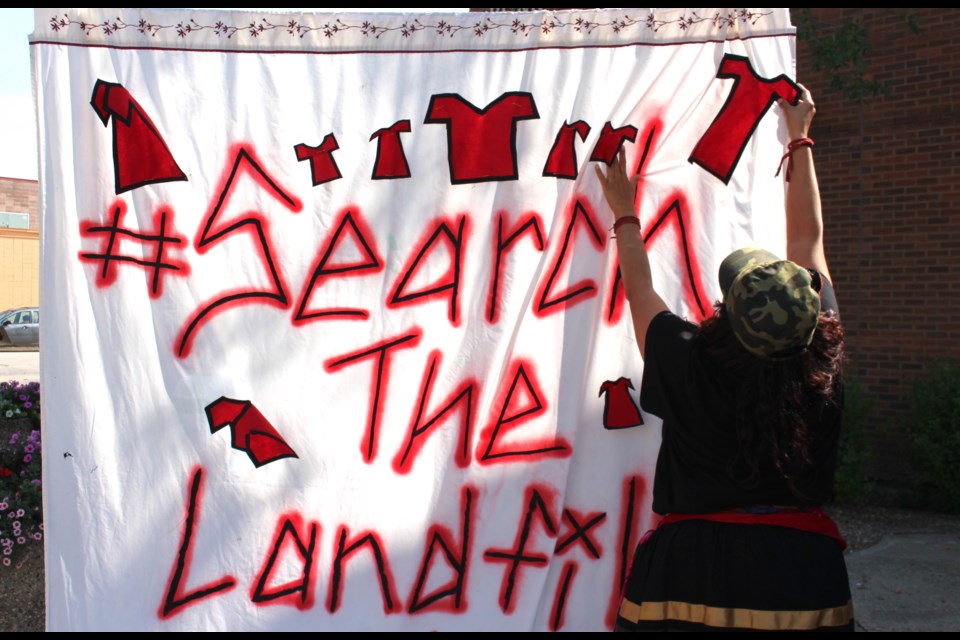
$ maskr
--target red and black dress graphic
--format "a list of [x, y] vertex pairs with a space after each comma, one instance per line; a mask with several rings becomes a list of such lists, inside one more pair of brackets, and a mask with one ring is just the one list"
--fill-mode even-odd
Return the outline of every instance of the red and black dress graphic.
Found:
[[205, 408], [211, 432], [215, 433], [226, 426], [230, 427], [232, 448], [246, 452], [256, 468], [277, 460], [290, 457], [297, 458], [297, 454], [257, 408], [248, 400], [237, 400], [221, 397]]
[[173, 157], [163, 138], [150, 118], [137, 102], [123, 86], [98, 79], [92, 93], [91, 104], [105, 128], [113, 118], [113, 148], [115, 191], [117, 195], [148, 184], [188, 180]]
[[540, 118], [532, 94], [525, 92], [509, 92], [503, 94], [482, 110], [455, 94], [439, 94], [432, 96], [424, 124], [447, 124], [448, 160], [452, 184], [459, 184], [492, 181], [518, 180], [516, 138], [518, 121]]
[[543, 172], [543, 176], [552, 176], [565, 179], [575, 179], [578, 175], [578, 171], [576, 151], [576, 139], [585, 140], [590, 130], [590, 126], [585, 122], [581, 120], [573, 123], [564, 123], [558, 132], [555, 142], [549, 154]]
[[409, 178], [412, 174], [400, 138], [400, 133], [411, 132], [411, 123], [408, 119], [399, 121], [388, 127], [380, 129], [371, 135], [370, 142], [377, 138], [377, 156], [371, 180]]
[[608, 120], [604, 125], [601, 131], [600, 137], [589, 160], [599, 162], [611, 165], [619, 152], [625, 141], [635, 142], [638, 132], [637, 128], [631, 125], [627, 125], [614, 129], [612, 125]]
[[734, 84], [725, 103], [692, 152], [689, 161], [699, 165], [727, 184], [753, 132], [768, 109], [779, 98], [794, 104], [798, 102], [801, 92], [797, 84], [783, 74], [771, 79], [762, 78], [754, 70], [748, 58], [727, 53], [722, 59], [716, 78], [734, 79]]
[[320, 145], [315, 147], [302, 143], [295, 145], [294, 149], [298, 162], [309, 160], [311, 171], [312, 185], [317, 186], [341, 178], [342, 175], [332, 155], [334, 151], [338, 150], [339, 146], [333, 133], [326, 135]]
[[603, 422], [604, 428], [610, 430], [621, 429], [638, 426], [644, 424], [639, 408], [628, 391], [634, 388], [630, 379], [621, 377], [615, 381], [607, 381], [602, 384], [599, 393], [600, 397], [606, 394], [604, 407]]

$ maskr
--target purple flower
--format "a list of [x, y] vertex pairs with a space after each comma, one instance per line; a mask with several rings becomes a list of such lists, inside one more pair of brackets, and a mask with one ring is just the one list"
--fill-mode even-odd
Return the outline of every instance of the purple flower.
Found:
[[30, 463], [32, 459], [32, 455], [28, 453], [24, 456], [23, 461], [25, 463]]
[[33, 404], [29, 401], [25, 401], [24, 404], [24, 408], [27, 409], [31, 409], [33, 408]]
[[35, 449], [32, 444], [27, 444], [24, 448], [24, 452], [30, 454], [28, 453], [33, 453]]

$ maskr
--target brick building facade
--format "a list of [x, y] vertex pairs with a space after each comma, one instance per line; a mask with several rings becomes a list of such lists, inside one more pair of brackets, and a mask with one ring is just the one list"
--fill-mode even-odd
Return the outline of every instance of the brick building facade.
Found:
[[0, 212], [18, 214], [27, 214], [27, 228], [10, 228], [0, 224], [0, 311], [21, 306], [37, 306], [39, 302], [39, 226], [38, 181], [9, 178], [0, 178]]
[[[816, 30], [813, 41], [802, 36], [798, 42], [798, 80], [809, 88], [819, 109], [810, 136], [816, 140], [815, 155], [823, 202], [826, 249], [845, 321], [850, 373], [874, 404], [868, 421], [878, 450], [876, 470], [880, 478], [895, 481], [903, 472], [904, 425], [909, 418], [908, 398], [916, 377], [927, 372], [936, 358], [960, 359], [960, 187], [960, 45], [952, 28], [960, 28], [960, 9], [792, 9], [794, 22], [803, 28], [807, 14]], [[863, 80], [879, 82], [885, 92], [859, 103], [831, 85], [833, 71], [817, 70], [817, 38], [837, 33], [842, 28], [845, 41], [862, 36], [872, 50], [865, 53]]]
[[38, 181], [34, 180], [0, 177], [0, 212], [16, 212], [29, 214], [29, 221], [28, 228], [35, 231], [39, 229]]

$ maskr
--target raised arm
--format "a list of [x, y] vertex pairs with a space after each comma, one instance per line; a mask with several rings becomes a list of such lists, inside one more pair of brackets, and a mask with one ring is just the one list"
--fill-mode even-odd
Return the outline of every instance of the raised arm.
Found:
[[[645, 338], [650, 321], [659, 313], [669, 309], [653, 288], [650, 264], [639, 224], [620, 224], [616, 229], [616, 238], [622, 282], [629, 306], [641, 357], [645, 357]], [[636, 179], [627, 177], [625, 153], [622, 149], [604, 176], [600, 166], [596, 167], [596, 172], [608, 204], [613, 213], [615, 222], [625, 218], [637, 218], [635, 207]]]
[[[804, 267], [815, 269], [831, 280], [823, 247], [823, 225], [819, 189], [814, 166], [812, 146], [801, 146], [792, 152], [792, 169], [787, 187], [786, 204], [787, 258]], [[801, 100], [794, 106], [782, 100], [778, 103], [783, 112], [790, 141], [806, 138], [816, 110], [815, 105], [808, 90], [800, 84], [802, 91]]]

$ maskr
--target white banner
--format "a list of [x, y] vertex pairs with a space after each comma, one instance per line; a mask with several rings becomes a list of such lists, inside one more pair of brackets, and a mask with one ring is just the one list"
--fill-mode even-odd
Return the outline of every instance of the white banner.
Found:
[[675, 311], [696, 320], [712, 312], [717, 264], [732, 248], [754, 243], [784, 248], [783, 179], [774, 177], [785, 139], [773, 102], [794, 97], [794, 30], [785, 9], [620, 10], [493, 14], [276, 14], [127, 9], [37, 9], [32, 49], [40, 127], [42, 222], [42, 372], [48, 629], [55, 630], [598, 630], [611, 627], [635, 544], [655, 520], [649, 505], [661, 422], [637, 407], [642, 366], [619, 281], [608, 211], [593, 170], [625, 147], [630, 168], [641, 174], [638, 204], [659, 293]]

